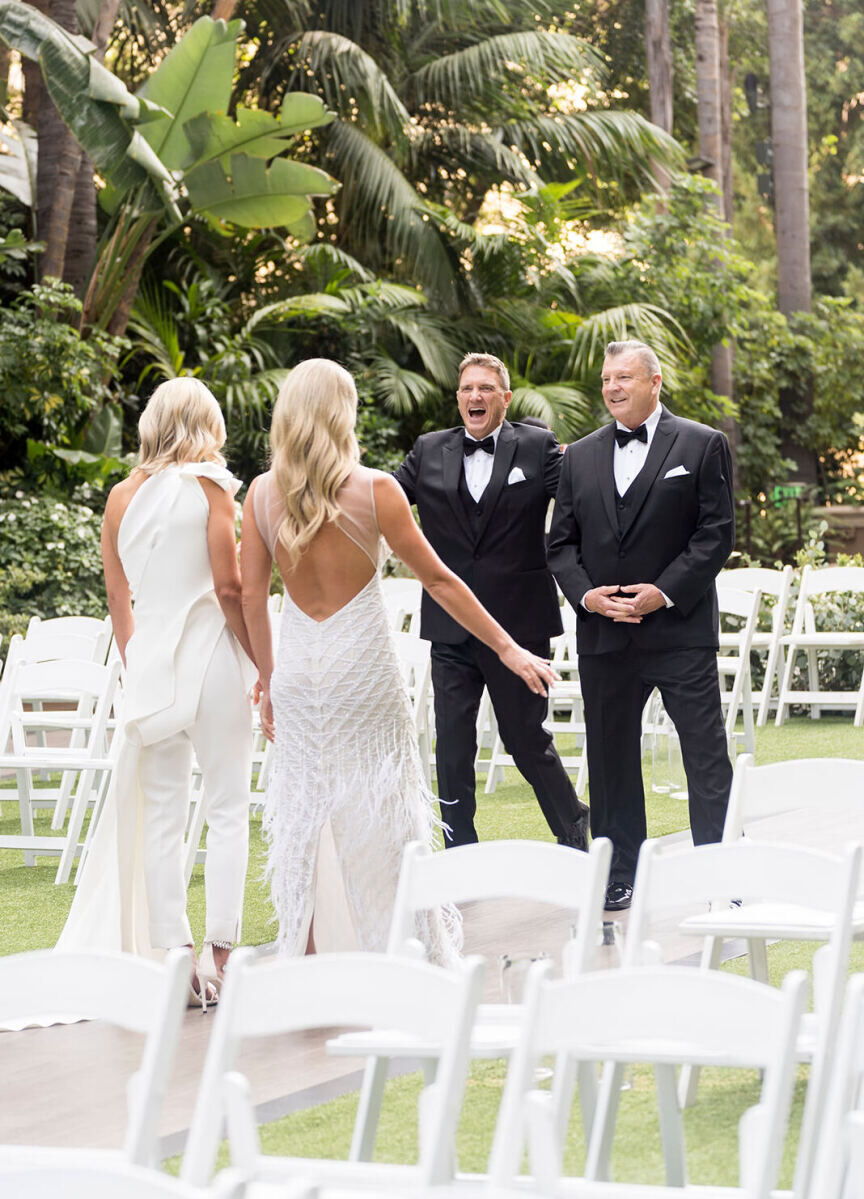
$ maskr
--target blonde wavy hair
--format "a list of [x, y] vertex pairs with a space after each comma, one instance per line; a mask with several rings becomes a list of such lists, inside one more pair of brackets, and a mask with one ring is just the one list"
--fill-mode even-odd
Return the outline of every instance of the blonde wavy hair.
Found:
[[208, 388], [198, 378], [183, 376], [160, 383], [150, 398], [139, 420], [139, 468], [152, 474], [174, 465], [189, 462], [209, 461], [224, 466], [226, 461], [220, 451], [226, 439], [225, 422], [217, 401]]
[[317, 358], [304, 361], [294, 368], [280, 390], [273, 411], [270, 435], [271, 465], [278, 491], [285, 507], [285, 516], [278, 533], [278, 540], [285, 550], [292, 568], [322, 526], [339, 515], [336, 493], [358, 462], [360, 454], [355, 432], [357, 393], [352, 376], [342, 367], [329, 359]]

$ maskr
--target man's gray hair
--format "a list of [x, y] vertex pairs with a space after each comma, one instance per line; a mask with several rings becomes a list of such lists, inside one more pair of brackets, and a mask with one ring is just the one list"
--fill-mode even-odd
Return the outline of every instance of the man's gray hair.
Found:
[[630, 353], [636, 354], [640, 362], [651, 375], [662, 375], [660, 361], [652, 348], [642, 341], [633, 339], [624, 341], [608, 343], [605, 349], [605, 357], [616, 357], [621, 354]]
[[461, 382], [462, 373], [470, 366], [477, 366], [490, 369], [496, 373], [504, 391], [510, 391], [510, 382], [509, 371], [503, 362], [492, 354], [477, 352], [473, 352], [465, 355], [459, 365], [458, 378]]

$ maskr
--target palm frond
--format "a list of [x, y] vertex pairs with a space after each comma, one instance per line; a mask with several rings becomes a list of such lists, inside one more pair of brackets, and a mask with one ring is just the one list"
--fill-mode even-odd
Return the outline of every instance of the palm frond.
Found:
[[258, 326], [274, 325], [297, 316], [310, 316], [329, 315], [338, 316], [347, 314], [349, 307], [345, 300], [338, 296], [321, 292], [295, 296], [271, 303], [255, 310], [246, 324], [245, 329], [249, 334]]
[[299, 247], [294, 255], [307, 266], [312, 268], [318, 275], [322, 282], [326, 284], [335, 275], [354, 274], [362, 282], [372, 282], [376, 276], [357, 259], [339, 247], [325, 241], [317, 241], [308, 245]]
[[405, 309], [424, 308], [428, 305], [428, 298], [418, 289], [380, 279], [354, 287], [344, 287], [340, 289], [339, 296], [351, 309], [375, 308], [383, 313]]
[[486, 38], [474, 45], [446, 55], [426, 64], [413, 74], [411, 81], [420, 102], [438, 104], [459, 110], [467, 97], [487, 96], [496, 84], [511, 77], [516, 66], [522, 74], [542, 76], [545, 82], [568, 82], [590, 73], [600, 76], [606, 74], [603, 57], [586, 42], [568, 34], [538, 30], [515, 31]]
[[592, 410], [592, 401], [582, 390], [567, 382], [544, 384], [526, 382], [514, 387], [509, 412], [511, 419], [517, 420], [522, 416], [530, 415], [538, 417], [546, 422], [561, 441], [568, 441], [585, 434], [593, 427]]
[[[568, 365], [570, 372], [582, 380], [598, 374], [602, 363], [605, 347], [609, 342], [636, 338], [652, 346], [660, 359], [667, 387], [674, 390], [677, 383], [675, 368], [679, 345], [688, 344], [687, 334], [675, 318], [665, 310], [652, 304], [633, 303], [604, 310], [583, 318], [569, 328], [570, 356]], [[550, 314], [549, 323], [553, 323], [556, 317], [562, 319], [566, 314]]]
[[551, 169], [572, 170], [574, 166], [590, 167], [591, 173], [620, 178], [625, 175], [650, 175], [652, 162], [675, 168], [683, 165], [682, 149], [671, 136], [639, 114], [626, 111], [586, 110], [578, 113], [543, 114], [502, 125], [500, 134], [504, 141], [518, 150], [548, 177]]
[[454, 290], [458, 281], [458, 264], [450, 255], [433, 222], [418, 210], [419, 197], [412, 185], [383, 149], [378, 146], [355, 125], [338, 120], [327, 131], [327, 152], [333, 162], [333, 172], [343, 185], [337, 201], [342, 211], [351, 214], [349, 231], [352, 247], [374, 261], [385, 245], [390, 256], [403, 259], [407, 268], [424, 288], [452, 306], [455, 300]]
[[172, 307], [163, 289], [150, 286], [142, 286], [138, 293], [128, 324], [128, 333], [133, 346], [132, 353], [142, 350], [151, 360], [139, 377], [139, 384], [151, 375], [155, 374], [162, 379], [175, 378], [184, 372], [185, 355], [180, 346], [178, 327]]
[[312, 71], [318, 91], [326, 103], [344, 119], [355, 119], [358, 108], [364, 126], [398, 143], [405, 141], [411, 122], [411, 117], [389, 80], [371, 55], [347, 37], [324, 30], [311, 30], [302, 35], [297, 50], [300, 71]]
[[480, 129], [461, 123], [439, 123], [432, 128], [424, 128], [412, 138], [407, 151], [412, 170], [439, 161], [450, 170], [455, 160], [466, 169], [501, 182], [505, 180], [532, 188], [539, 187], [543, 182], [523, 153], [504, 142], [497, 131]]
[[438, 317], [420, 312], [403, 311], [388, 314], [387, 323], [401, 334], [412, 345], [419, 355], [425, 369], [438, 385], [448, 390], [454, 387], [459, 363], [463, 354], [462, 350], [452, 338], [452, 328], [444, 325]]
[[369, 387], [374, 397], [392, 412], [402, 415], [415, 411], [426, 403], [435, 400], [439, 395], [437, 387], [422, 375], [401, 366], [390, 356], [382, 352], [371, 355], [365, 373], [369, 382]]

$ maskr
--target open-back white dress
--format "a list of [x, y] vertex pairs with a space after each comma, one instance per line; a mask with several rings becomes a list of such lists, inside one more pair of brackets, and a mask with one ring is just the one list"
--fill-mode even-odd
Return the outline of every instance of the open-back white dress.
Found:
[[[410, 702], [400, 671], [380, 588], [380, 563], [387, 555], [375, 512], [373, 482], [377, 472], [357, 466], [338, 492], [338, 529], [368, 555], [376, 571], [366, 585], [342, 608], [322, 622], [309, 617], [285, 594], [271, 690], [276, 736], [263, 820], [269, 841], [269, 872], [282, 952], [304, 953], [312, 911], [316, 951], [357, 947], [380, 952], [385, 949], [403, 848], [410, 839], [433, 843], [438, 822], [434, 812], [434, 797], [426, 784], [411, 716]], [[450, 909], [427, 913], [418, 921], [417, 936], [425, 943], [431, 959], [445, 965], [457, 957], [462, 934], [457, 912]], [[257, 527], [273, 555], [285, 512], [271, 471], [256, 482], [254, 508]]]

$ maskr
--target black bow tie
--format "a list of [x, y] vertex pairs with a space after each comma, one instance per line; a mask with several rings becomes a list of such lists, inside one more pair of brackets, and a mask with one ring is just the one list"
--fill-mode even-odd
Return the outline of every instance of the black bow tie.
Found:
[[643, 424], [634, 430], [621, 429], [616, 427], [614, 436], [618, 446], [623, 448], [631, 441], [635, 439], [647, 444], [648, 439], [646, 426]]
[[479, 441], [470, 439], [466, 436], [463, 441], [463, 450], [465, 455], [470, 456], [479, 451], [483, 451], [494, 456], [495, 448], [495, 438], [491, 435]]

